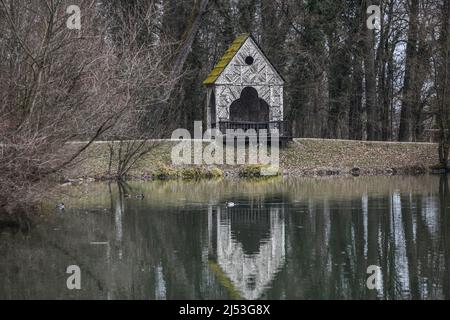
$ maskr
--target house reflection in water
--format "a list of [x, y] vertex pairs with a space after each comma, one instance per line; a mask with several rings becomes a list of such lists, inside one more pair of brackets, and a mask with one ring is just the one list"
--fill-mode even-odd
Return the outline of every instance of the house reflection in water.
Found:
[[239, 205], [233, 208], [226, 208], [222, 206], [210, 206], [208, 214], [209, 255], [210, 263], [214, 272], [219, 273], [218, 278], [226, 282], [225, 286], [233, 292], [237, 298], [242, 298], [252, 300], [260, 298], [276, 276], [277, 272], [285, 265], [285, 232], [284, 207], [278, 207], [268, 204], [256, 206], [245, 206]]

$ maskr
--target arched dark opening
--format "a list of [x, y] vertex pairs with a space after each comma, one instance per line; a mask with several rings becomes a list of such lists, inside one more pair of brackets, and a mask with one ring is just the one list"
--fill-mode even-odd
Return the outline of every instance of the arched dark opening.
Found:
[[236, 100], [231, 104], [230, 109], [230, 120], [233, 121], [263, 122], [268, 122], [269, 120], [270, 109], [269, 105], [265, 100], [258, 97], [258, 93], [256, 89], [252, 87], [245, 87], [241, 93], [240, 98]]
[[229, 213], [231, 220], [231, 231], [235, 238], [242, 246], [244, 253], [250, 255], [258, 253], [262, 244], [268, 240], [271, 236], [270, 210], [259, 210], [256, 215], [251, 209], [247, 208], [241, 210], [237, 209], [233, 210]]
[[209, 106], [210, 104], [210, 121], [211, 125], [213, 128], [216, 127], [216, 108], [215, 95], [214, 91], [212, 91], [210, 97]]

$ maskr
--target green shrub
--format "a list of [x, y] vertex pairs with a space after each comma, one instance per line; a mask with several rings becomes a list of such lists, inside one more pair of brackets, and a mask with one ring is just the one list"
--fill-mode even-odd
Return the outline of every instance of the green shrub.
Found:
[[181, 173], [180, 175], [183, 179], [188, 180], [199, 179], [210, 178], [208, 179], [214, 178], [218, 178], [223, 176], [223, 171], [218, 168], [215, 167], [210, 169], [206, 169], [201, 167], [186, 167], [181, 169]]
[[201, 167], [186, 167], [181, 169], [181, 177], [186, 180], [200, 179], [201, 178], [205, 176], [205, 174]]
[[179, 174], [178, 171], [172, 168], [165, 166], [157, 169], [152, 175], [154, 178], [162, 180], [173, 179], [174, 179], [178, 178]]
[[222, 170], [216, 167], [212, 167], [214, 168], [209, 169], [208, 174], [209, 172], [209, 177], [212, 178], [218, 178], [223, 177], [224, 174]]
[[196, 166], [185, 167], [178, 169], [164, 166], [157, 169], [152, 175], [153, 178], [161, 180], [174, 179], [180, 178], [186, 180], [190, 180], [210, 178], [218, 178], [223, 176], [224, 174], [222, 170], [216, 167], [208, 169], [202, 167]]

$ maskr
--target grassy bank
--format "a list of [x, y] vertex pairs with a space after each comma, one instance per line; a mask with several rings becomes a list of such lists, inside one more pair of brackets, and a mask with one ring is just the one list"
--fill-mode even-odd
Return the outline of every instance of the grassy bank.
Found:
[[[417, 174], [427, 172], [429, 167], [437, 163], [437, 145], [430, 143], [400, 143], [310, 139], [296, 139], [286, 148], [280, 150], [280, 174], [292, 176], [360, 175], [374, 175]], [[140, 160], [129, 173], [129, 178], [136, 179], [156, 179], [179, 178], [186, 179], [220, 177], [257, 176], [261, 166], [242, 165], [190, 166], [173, 166], [171, 160], [171, 151], [176, 142], [166, 141], [159, 141], [153, 147], [152, 151]], [[64, 172], [62, 179], [77, 179], [81, 178], [100, 179], [111, 178], [108, 169], [110, 163], [108, 147], [106, 143], [97, 143], [90, 147], [84, 155], [84, 159]], [[112, 163], [113, 169], [116, 164]]]

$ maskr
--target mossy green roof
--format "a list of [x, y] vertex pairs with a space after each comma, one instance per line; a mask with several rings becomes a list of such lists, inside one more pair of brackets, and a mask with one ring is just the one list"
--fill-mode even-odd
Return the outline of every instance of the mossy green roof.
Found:
[[248, 38], [249, 38], [250, 34], [242, 34], [237, 37], [225, 53], [211, 72], [203, 83], [205, 85], [210, 85], [215, 83], [218, 78], [231, 61], [236, 54]]

